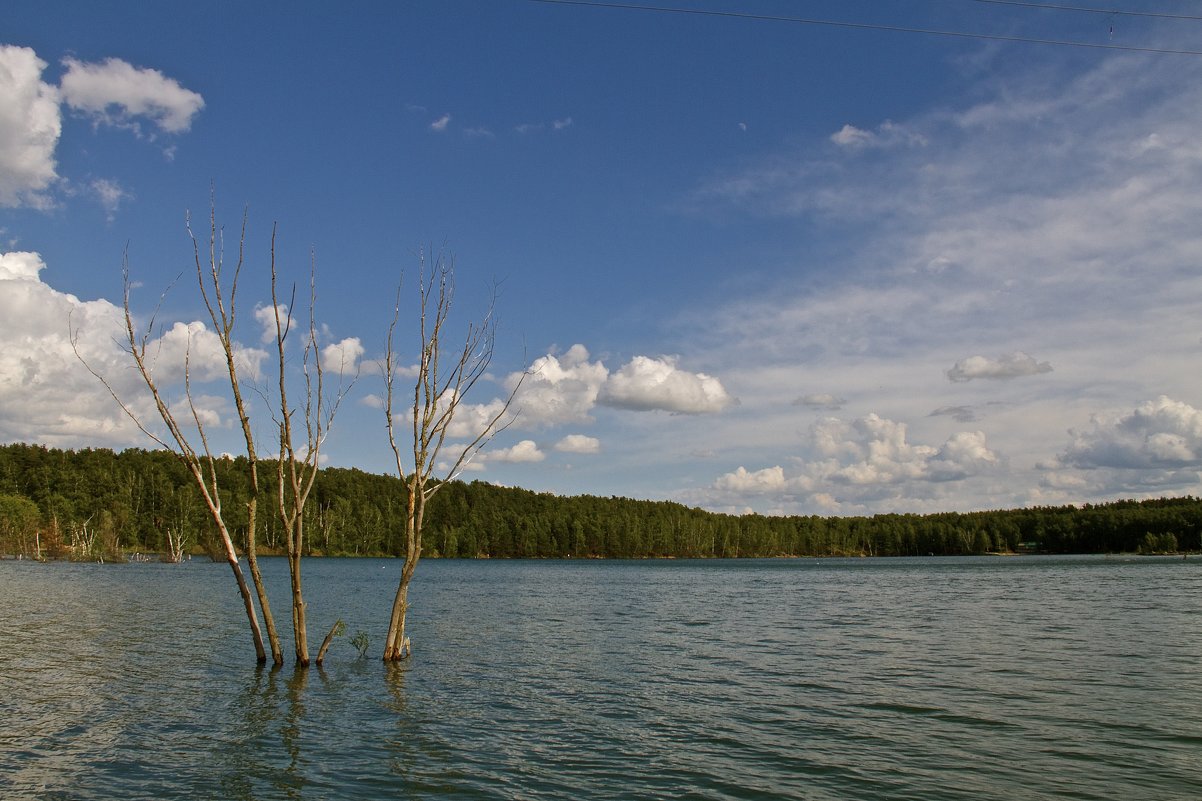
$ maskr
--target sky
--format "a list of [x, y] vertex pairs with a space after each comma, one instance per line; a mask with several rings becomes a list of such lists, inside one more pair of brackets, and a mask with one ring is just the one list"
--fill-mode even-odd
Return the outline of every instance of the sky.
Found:
[[[214, 451], [240, 452], [239, 433], [213, 332], [198, 294], [188, 220], [204, 241], [213, 212], [232, 264], [246, 217], [235, 334], [261, 452], [272, 452], [269, 268], [273, 227], [282, 287], [303, 297], [315, 269], [318, 342], [328, 365], [345, 364], [345, 397], [321, 453], [325, 465], [394, 472], [386, 436], [380, 361], [399, 289], [398, 351], [402, 369], [416, 362], [417, 281], [422, 254], [454, 261], [456, 337], [493, 308], [498, 325], [490, 372], [463, 401], [456, 443], [520, 384], [513, 421], [460, 476], [544, 492], [669, 500], [726, 513], [847, 515], [976, 510], [1199, 494], [1202, 480], [1202, 40], [1202, 3], [1161, 0], [1106, 14], [983, 0], [678, 0], [683, 13], [528, 0], [188, 4], [9, 0], [0, 29], [0, 440], [62, 447], [153, 448], [71, 347], [156, 431], [162, 431], [122, 343], [123, 264], [130, 271], [130, 306], [170, 403], [181, 409], [185, 360]], [[302, 357], [294, 341], [287, 374], [295, 382]]]

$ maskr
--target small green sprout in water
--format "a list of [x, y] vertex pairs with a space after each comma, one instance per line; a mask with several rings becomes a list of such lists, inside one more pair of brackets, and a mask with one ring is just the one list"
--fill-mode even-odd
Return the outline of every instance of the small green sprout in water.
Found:
[[349, 642], [358, 650], [360, 659], [366, 658], [367, 652], [370, 646], [370, 638], [366, 631], [358, 630]]

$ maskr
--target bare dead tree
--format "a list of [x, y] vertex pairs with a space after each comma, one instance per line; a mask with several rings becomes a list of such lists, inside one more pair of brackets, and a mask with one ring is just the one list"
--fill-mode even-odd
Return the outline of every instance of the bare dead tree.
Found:
[[[203, 419], [192, 393], [190, 343], [185, 352], [184, 383], [187, 408], [196, 432], [197, 445], [166, 400], [154, 374], [155, 353], [149, 350], [158, 310], [140, 334], [133, 318], [130, 298], [132, 285], [127, 254], [123, 259], [123, 305], [126, 341], [125, 346], [151, 396], [173, 444], [154, 433], [105, 378], [86, 361], [78, 349], [76, 332], [72, 330], [72, 343], [77, 356], [89, 371], [103, 383], [120, 407], [143, 433], [165, 449], [175, 454], [192, 476], [218, 532], [226, 559], [234, 575], [248, 620], [257, 659], [261, 664], [267, 659], [254, 598], [242, 572], [237, 553], [222, 506], [216, 461], [209, 443]], [[248, 504], [248, 557], [257, 594], [267, 625], [273, 656], [277, 664], [282, 663], [282, 657], [257, 563], [252, 560], [255, 505], [257, 492], [254, 443], [250, 432], [249, 419], [239, 385], [233, 342], [233, 327], [237, 282], [243, 262], [245, 234], [245, 214], [233, 279], [227, 288], [223, 283], [224, 245], [223, 235], [216, 225], [215, 214], [211, 212], [208, 271], [202, 266], [199, 243], [188, 220], [186, 227], [193, 244], [197, 280], [217, 336], [224, 350], [228, 375], [248, 450], [252, 487]]]
[[[349, 384], [344, 383], [346, 364], [340, 365], [338, 390], [327, 398], [325, 391], [325, 373], [318, 344], [315, 316], [316, 296], [315, 267], [311, 258], [308, 328], [303, 346], [302, 367], [304, 382], [303, 420], [305, 437], [303, 447], [297, 448], [293, 419], [297, 410], [289, 405], [284, 346], [292, 329], [295, 285], [288, 306], [281, 307], [277, 291], [275, 232], [273, 228], [271, 251], [271, 286], [279, 363], [278, 368], [279, 416], [276, 420], [279, 438], [277, 461], [277, 510], [283, 529], [289, 566], [296, 664], [305, 668], [310, 662], [301, 566], [305, 535], [304, 512], [320, 467], [320, 449], [334, 421], [339, 405], [358, 377], [357, 369]], [[320, 666], [339, 621], [322, 644], [316, 661]]]
[[[236, 317], [236, 301], [238, 281], [243, 265], [247, 216], [244, 211], [239, 241], [238, 257], [228, 291], [228, 307], [224, 292], [221, 275], [224, 264], [224, 247], [223, 234], [216, 224], [215, 204], [211, 202], [208, 248], [208, 275], [206, 279], [198, 241], [192, 230], [189, 217], [185, 226], [193, 244], [194, 261], [201, 295], [224, 352], [229, 382], [247, 453], [250, 483], [247, 505], [246, 557], [267, 632], [274, 665], [283, 665], [283, 653], [257, 557], [256, 522], [259, 487], [258, 457], [246, 402], [242, 393], [235, 360], [233, 330]], [[211, 468], [213, 460], [189, 391], [189, 402]], [[217, 485], [215, 471], [210, 469], [214, 495]], [[127, 292], [125, 308], [127, 322], [130, 318]], [[229, 534], [219, 525], [223, 540], [229, 540]], [[220, 513], [220, 497], [216, 513], [210, 505], [211, 514]], [[227, 546], [227, 560], [232, 547]], [[265, 661], [260, 654], [259, 661]]]
[[[191, 341], [185, 352], [184, 377], [187, 423], [183, 423], [166, 400], [154, 372], [155, 352], [150, 351], [157, 309], [144, 331], [139, 332], [131, 310], [128, 259], [123, 260], [125, 346], [169, 433], [167, 439], [155, 434], [103, 376], [86, 363], [77, 346], [76, 355], [106, 388], [140, 431], [177, 456], [193, 477], [213, 521], [242, 597], [259, 663], [267, 660], [255, 603], [262, 614], [274, 664], [283, 665], [283, 654], [257, 556], [257, 504], [259, 491], [258, 454], [250, 422], [249, 407], [242, 390], [234, 336], [238, 282], [244, 262], [246, 226], [245, 212], [232, 279], [225, 278], [224, 233], [216, 223], [214, 203], [210, 213], [207, 259], [202, 259], [202, 242], [193, 231], [190, 216], [185, 226], [193, 245], [195, 271], [201, 296], [224, 354], [225, 368], [248, 458], [248, 491], [245, 551], [255, 595], [245, 579], [222, 504], [216, 459], [211, 450], [204, 419], [192, 393]], [[349, 387], [341, 388], [331, 402], [323, 397], [322, 377], [312, 302], [316, 292], [311, 290], [309, 339], [305, 347], [304, 371], [307, 397], [304, 414], [308, 437], [301, 457], [292, 444], [292, 410], [287, 397], [285, 342], [291, 318], [282, 319], [276, 302], [277, 344], [280, 371], [279, 510], [288, 530], [289, 565], [292, 576], [298, 663], [309, 664], [300, 583], [299, 559], [303, 546], [303, 510], [315, 478], [321, 442], [328, 432], [335, 409]], [[276, 301], [275, 232], [273, 228], [271, 256], [272, 298]], [[287, 487], [282, 477], [289, 472]]]
[[407, 487], [405, 530], [406, 550], [399, 585], [394, 599], [383, 655], [385, 662], [401, 661], [411, 653], [410, 641], [405, 632], [409, 587], [421, 554], [425, 506], [441, 487], [458, 476], [465, 465], [496, 435], [513, 421], [505, 419], [521, 382], [516, 384], [497, 412], [463, 445], [457, 445], [445, 464], [438, 462], [450, 435], [452, 423], [466, 396], [486, 373], [494, 355], [496, 325], [493, 317], [495, 294], [480, 322], [469, 324], [461, 349], [444, 353], [443, 330], [450, 316], [454, 292], [454, 264], [440, 252], [430, 263], [424, 250], [419, 257], [420, 354], [411, 407], [412, 446], [404, 457], [398, 439], [394, 414], [398, 365], [394, 341], [401, 308], [401, 292], [399, 286], [394, 314], [388, 329], [384, 367], [386, 390], [385, 410], [389, 443], [395, 458], [397, 473]]

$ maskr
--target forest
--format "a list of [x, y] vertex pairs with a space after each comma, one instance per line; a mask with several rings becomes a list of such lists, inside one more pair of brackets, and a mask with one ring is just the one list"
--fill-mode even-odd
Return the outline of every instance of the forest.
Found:
[[[997, 553], [1169, 553], [1202, 549], [1202, 500], [1191, 497], [961, 513], [883, 514], [867, 517], [719, 515], [669, 502], [583, 496], [564, 497], [483, 483], [450, 482], [431, 501], [426, 518], [423, 557], [462, 558], [663, 558], [946, 555]], [[0, 555], [97, 561], [120, 561], [168, 552], [171, 539], [183, 542], [190, 553], [216, 555], [221, 552], [211, 520], [191, 477], [174, 455], [166, 451], [89, 449], [73, 451], [21, 444], [0, 446]], [[322, 469], [306, 513], [308, 556], [403, 556], [405, 488], [397, 478], [350, 469]], [[224, 510], [237, 537], [245, 538], [247, 498], [238, 496], [249, 463], [242, 457], [217, 461]], [[284, 548], [278, 515], [259, 514], [257, 535], [260, 553], [282, 553]], [[260, 509], [273, 509], [274, 462], [261, 470]]]

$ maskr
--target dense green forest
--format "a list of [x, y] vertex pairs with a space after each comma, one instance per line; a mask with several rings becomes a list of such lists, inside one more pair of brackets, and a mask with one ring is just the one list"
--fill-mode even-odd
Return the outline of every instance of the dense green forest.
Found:
[[[424, 556], [516, 558], [752, 557], [855, 555], [947, 555], [1034, 550], [1054, 553], [1199, 551], [1202, 528], [1202, 500], [1190, 497], [1093, 505], [925, 515], [888, 514], [865, 517], [777, 517], [712, 514], [673, 503], [597, 497], [562, 497], [487, 484], [453, 482], [436, 495], [427, 513]], [[168, 534], [185, 537], [197, 553], [218, 549], [206, 509], [182, 464], [165, 451], [87, 449], [78, 452], [15, 444], [0, 447], [0, 553], [93, 559], [119, 558], [122, 553], [166, 551]], [[314, 555], [402, 555], [404, 495], [400, 480], [353, 469], [331, 468], [321, 471], [307, 515], [308, 549]], [[218, 461], [225, 513], [239, 537], [245, 537], [246, 458]], [[274, 463], [262, 467], [258, 544], [264, 553], [283, 548], [279, 521], [272, 515], [275, 472]]]

